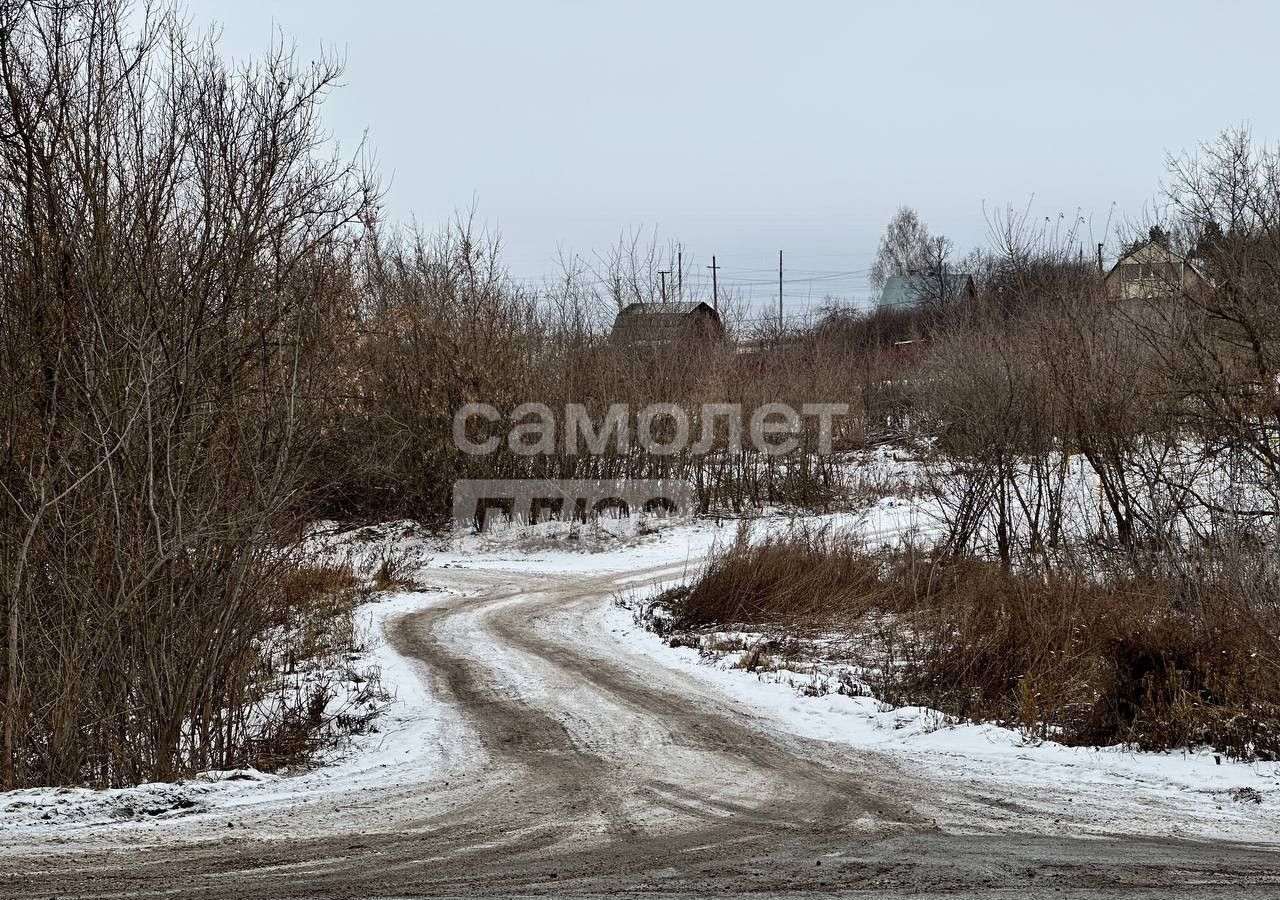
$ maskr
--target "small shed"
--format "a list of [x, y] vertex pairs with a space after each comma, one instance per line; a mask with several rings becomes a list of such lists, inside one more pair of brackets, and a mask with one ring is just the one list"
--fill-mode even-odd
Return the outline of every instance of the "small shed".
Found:
[[720, 340], [725, 333], [719, 314], [705, 302], [676, 302], [654, 303], [636, 302], [627, 305], [617, 313], [610, 336], [611, 342], [623, 344], [661, 344], [705, 340]]
[[945, 304], [959, 300], [972, 299], [975, 294], [974, 278], [966, 273], [932, 272], [890, 276], [885, 283], [878, 302], [878, 307], [886, 309], [917, 309], [936, 304]]

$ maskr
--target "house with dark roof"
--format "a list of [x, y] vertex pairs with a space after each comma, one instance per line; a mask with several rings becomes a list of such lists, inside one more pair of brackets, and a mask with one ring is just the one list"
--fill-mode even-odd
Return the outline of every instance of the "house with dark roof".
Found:
[[878, 308], [907, 310], [945, 304], [959, 300], [972, 299], [975, 294], [974, 278], [966, 273], [941, 272], [937, 273], [916, 273], [890, 276], [885, 283], [878, 302]]
[[617, 313], [610, 336], [611, 342], [619, 344], [664, 344], [705, 340], [720, 340], [725, 333], [719, 314], [705, 302], [676, 302], [654, 303], [636, 302], [627, 305]]

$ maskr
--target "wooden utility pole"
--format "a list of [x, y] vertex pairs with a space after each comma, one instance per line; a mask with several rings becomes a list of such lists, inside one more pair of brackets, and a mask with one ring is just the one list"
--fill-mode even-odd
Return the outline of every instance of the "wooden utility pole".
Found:
[[711, 265], [707, 267], [712, 271], [713, 287], [713, 310], [718, 313], [718, 289], [717, 272], [719, 267], [716, 263], [716, 257], [713, 253]]
[[1103, 273], [1103, 250], [1104, 244], [1100, 242], [1097, 246], [1097, 260], [1098, 270], [1100, 274]]
[[778, 317], [779, 331], [783, 331], [783, 251], [779, 249], [778, 260]]
[[677, 268], [676, 273], [677, 299], [683, 302], [683, 273], [682, 246], [677, 244]]
[[660, 270], [659, 273], [661, 280], [661, 298], [664, 305], [667, 301], [667, 275], [670, 274], [670, 270]]

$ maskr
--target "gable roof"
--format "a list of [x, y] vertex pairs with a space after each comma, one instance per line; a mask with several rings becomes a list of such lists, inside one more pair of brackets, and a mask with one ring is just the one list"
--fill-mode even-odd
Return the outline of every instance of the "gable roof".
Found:
[[974, 292], [974, 284], [972, 276], [966, 273], [914, 273], [916, 274], [890, 276], [886, 281], [877, 304], [882, 307], [899, 308], [913, 308], [935, 300], [951, 300], [970, 295]]
[[1122, 264], [1138, 258], [1147, 257], [1140, 261], [1147, 262], [1152, 261], [1152, 257], [1162, 261], [1178, 262], [1186, 266], [1197, 278], [1204, 279], [1203, 275], [1190, 260], [1154, 241], [1147, 240], [1134, 247], [1127, 253], [1119, 257], [1113, 265], [1107, 272], [1103, 279], [1110, 279], [1119, 269]]

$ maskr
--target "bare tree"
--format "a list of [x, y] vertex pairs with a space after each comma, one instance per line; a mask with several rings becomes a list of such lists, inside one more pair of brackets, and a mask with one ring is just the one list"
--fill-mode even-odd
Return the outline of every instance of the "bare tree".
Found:
[[889, 276], [909, 274], [915, 272], [938, 272], [944, 267], [952, 251], [952, 243], [945, 237], [931, 235], [927, 227], [912, 208], [903, 206], [892, 217], [879, 243], [869, 278], [874, 291], [880, 292]]

